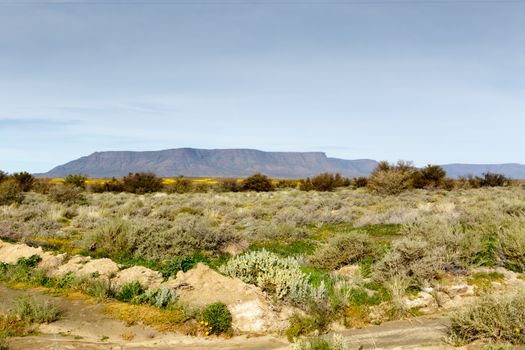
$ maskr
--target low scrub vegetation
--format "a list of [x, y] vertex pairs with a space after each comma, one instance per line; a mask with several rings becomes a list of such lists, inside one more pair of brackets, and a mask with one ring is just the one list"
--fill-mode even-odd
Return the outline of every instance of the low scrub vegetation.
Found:
[[201, 314], [202, 320], [202, 324], [206, 327], [208, 327], [207, 334], [231, 334], [233, 330], [232, 329], [232, 316], [226, 305], [220, 302], [216, 302], [208, 305], [203, 309]]
[[[437, 166], [416, 169], [410, 163], [384, 164], [368, 179], [355, 179], [349, 183], [329, 174], [320, 177], [320, 183], [337, 184], [302, 192], [299, 181], [278, 182], [258, 175], [251, 185], [240, 179], [226, 180], [199, 190], [194, 180], [189, 188], [185, 178], [172, 179], [161, 186], [166, 193], [150, 193], [158, 190], [158, 180], [148, 175], [146, 180], [131, 176], [136, 185], [127, 188], [131, 193], [124, 192], [124, 181], [117, 179], [86, 183], [87, 191], [78, 186], [37, 181], [27, 193], [8, 174], [0, 183], [0, 206], [0, 237], [14, 241], [20, 241], [62, 252], [110, 258], [123, 265], [143, 265], [158, 271], [167, 278], [203, 262], [225, 274], [258, 286], [277, 303], [288, 303], [303, 310], [294, 317], [287, 334], [291, 339], [327, 330], [332, 320], [353, 327], [412, 315], [414, 311], [406, 306], [407, 295], [435, 286], [444, 275], [460, 276], [474, 285], [477, 293], [486, 292], [495, 280], [467, 272], [474, 267], [504, 267], [518, 273], [525, 271], [525, 242], [523, 232], [525, 225], [525, 188], [501, 186], [467, 187], [450, 190], [448, 181]], [[206, 322], [196, 333], [215, 333], [201, 314], [182, 311], [177, 294], [170, 290], [147, 290], [145, 285], [126, 285], [117, 295], [110, 290], [108, 283], [98, 278], [67, 275], [59, 278], [50, 278], [35, 268], [38, 262], [34, 257], [9, 266], [0, 263], [0, 282], [43, 286], [64, 291], [79, 291], [98, 299], [113, 300], [115, 312], [129, 319], [147, 310], [153, 323], [153, 316], [179, 320], [179, 326], [189, 320]]]
[[452, 318], [452, 322], [449, 328], [449, 341], [456, 345], [462, 345], [467, 344], [476, 340], [489, 340], [499, 342], [508, 342], [517, 345], [521, 345], [525, 344], [525, 294], [522, 292], [517, 294], [508, 296], [486, 296], [477, 301], [465, 310], [459, 312]]

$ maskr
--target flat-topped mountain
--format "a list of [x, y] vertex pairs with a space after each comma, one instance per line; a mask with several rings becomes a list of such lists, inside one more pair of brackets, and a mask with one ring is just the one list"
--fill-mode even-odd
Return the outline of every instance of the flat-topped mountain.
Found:
[[[131, 172], [139, 172], [150, 171], [162, 177], [175, 177], [181, 175], [191, 177], [246, 177], [256, 172], [260, 172], [274, 178], [303, 178], [316, 175], [323, 172], [338, 172], [348, 177], [368, 176], [378, 163], [374, 160], [366, 159], [348, 160], [328, 157], [322, 152], [267, 152], [251, 149], [210, 149], [179, 148], [156, 151], [115, 151], [97, 152], [56, 167], [46, 173], [37, 175], [43, 177], [64, 177], [70, 174], [84, 174], [90, 177], [100, 178], [124, 176]], [[479, 176], [486, 172], [500, 173], [514, 179], [525, 179], [525, 165], [519, 164], [447, 164], [442, 166], [447, 172], [447, 176], [456, 178], [460, 176], [473, 175]]]
[[92, 177], [117, 177], [126, 175], [130, 172], [150, 171], [162, 177], [175, 177], [181, 175], [192, 177], [246, 177], [256, 172], [260, 172], [274, 178], [301, 178], [318, 174], [325, 171], [338, 172], [349, 177], [366, 176], [376, 167], [377, 162], [369, 159], [347, 160], [327, 157], [325, 153], [319, 152], [267, 152], [250, 149], [215, 149], [211, 150], [187, 148], [169, 149], [170, 150], [136, 152], [130, 151], [117, 151], [97, 152], [56, 167], [46, 173], [37, 175], [45, 177], [64, 177], [70, 174], [80, 173]]

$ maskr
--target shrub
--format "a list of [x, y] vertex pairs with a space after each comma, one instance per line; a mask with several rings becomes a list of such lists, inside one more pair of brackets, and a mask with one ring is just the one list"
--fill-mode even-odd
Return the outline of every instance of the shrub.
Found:
[[394, 242], [390, 250], [385, 255], [374, 267], [374, 277], [379, 280], [386, 281], [397, 275], [402, 275], [410, 278], [412, 285], [421, 285], [434, 278], [442, 269], [442, 263], [444, 252], [440, 247], [433, 247], [428, 242], [407, 237]]
[[502, 228], [499, 237], [499, 246], [505, 267], [515, 271], [521, 272], [525, 272], [525, 236], [523, 232], [523, 225], [522, 221], [515, 221], [508, 227]]
[[37, 299], [33, 297], [25, 297], [20, 297], [15, 301], [14, 308], [13, 312], [18, 318], [28, 322], [43, 323], [49, 323], [54, 321], [58, 319], [60, 313], [58, 307], [52, 303], [47, 300], [43, 300]]
[[248, 191], [267, 192], [273, 190], [273, 186], [271, 180], [266, 176], [260, 173], [256, 173], [246, 178], [242, 181], [242, 191]]
[[224, 179], [220, 181], [219, 186], [219, 190], [223, 192], [237, 192], [241, 191], [242, 187], [242, 185], [235, 179]]
[[94, 183], [89, 185], [89, 191], [94, 193], [113, 192], [123, 192], [124, 188], [123, 183], [119, 180], [113, 177], [112, 179], [99, 183]]
[[414, 188], [436, 188], [441, 187], [446, 176], [446, 172], [441, 166], [429, 164], [425, 167], [414, 172], [413, 177], [412, 183]]
[[131, 228], [129, 224], [126, 221], [118, 219], [110, 219], [98, 225], [92, 233], [84, 238], [84, 246], [89, 250], [96, 253], [97, 255], [107, 257], [113, 257], [122, 254], [129, 253], [133, 250], [130, 236]]
[[11, 314], [5, 315], [0, 314], [0, 350], [9, 350], [7, 343], [6, 338], [10, 337], [25, 336], [29, 334], [33, 331], [33, 327], [30, 327], [29, 323], [25, 321], [20, 319], [15, 315]]
[[513, 344], [525, 344], [525, 294], [522, 292], [517, 294], [504, 296], [484, 296], [462, 311], [457, 312], [451, 319], [451, 324], [448, 330], [448, 341], [456, 345], [463, 345], [481, 339], [490, 340], [498, 342], [509, 342]]
[[392, 165], [384, 161], [377, 166], [368, 179], [367, 188], [373, 193], [385, 195], [395, 195], [400, 193], [405, 190], [412, 188], [413, 174], [415, 169], [411, 163], [407, 162], [399, 161], [396, 165]]
[[55, 186], [51, 179], [36, 179], [33, 185], [32, 189], [34, 192], [47, 195], [51, 189]]
[[51, 200], [56, 202], [70, 205], [73, 204], [81, 204], [85, 203], [86, 199], [81, 189], [72, 185], [66, 184], [62, 185], [56, 185], [52, 187], [49, 191], [48, 196]]
[[285, 332], [287, 337], [289, 341], [291, 341], [301, 336], [307, 335], [315, 331], [317, 327], [315, 326], [313, 317], [308, 316], [304, 316], [297, 313], [294, 313], [290, 318], [288, 327]]
[[298, 338], [294, 339], [290, 349], [293, 350], [349, 350], [345, 340], [343, 336], [337, 334], [333, 334], [330, 338], [326, 337], [316, 337]]
[[217, 302], [212, 304], [207, 305], [202, 312], [202, 317], [205, 322], [207, 322], [210, 329], [210, 333], [215, 334], [221, 334], [225, 333], [227, 334], [232, 332], [232, 316], [225, 303]]
[[487, 172], [488, 173], [484, 173], [482, 178], [480, 178], [480, 186], [483, 187], [489, 187], [508, 186], [510, 183], [510, 179], [509, 179], [505, 176], [504, 175], [495, 173]]
[[154, 173], [148, 172], [143, 172], [139, 173], [130, 173], [122, 179], [123, 185], [124, 190], [131, 193], [142, 194], [147, 193], [156, 192], [160, 191], [163, 187], [162, 183], [162, 179], [157, 177]]
[[31, 190], [35, 180], [34, 176], [27, 172], [23, 171], [24, 172], [17, 172], [12, 174], [11, 176], [16, 182], [19, 186], [22, 191], [27, 192]]
[[24, 195], [21, 189], [17, 183], [13, 180], [9, 179], [0, 183], [0, 205], [9, 205], [13, 203], [21, 203], [24, 199]]
[[188, 193], [192, 191], [193, 187], [192, 181], [189, 179], [182, 176], [179, 176], [175, 181], [175, 182], [167, 186], [165, 186], [168, 193]]
[[347, 178], [342, 177], [340, 173], [334, 174], [326, 172], [313, 177], [312, 179], [308, 178], [301, 181], [300, 185], [300, 189], [303, 190], [329, 191], [333, 191], [336, 187], [349, 186], [351, 181]]
[[316, 251], [314, 255], [310, 257], [309, 262], [316, 267], [324, 269], [333, 270], [349, 264], [358, 263], [361, 259], [374, 255], [375, 249], [373, 240], [365, 233], [357, 231], [352, 231], [347, 233], [341, 233], [329, 239], [327, 244]]
[[64, 180], [64, 184], [69, 185], [83, 189], [85, 189], [85, 188], [87, 177], [81, 174], [69, 174]]
[[359, 188], [366, 187], [368, 183], [368, 178], [366, 177], [358, 177], [354, 179], [353, 178], [352, 185], [355, 188]]
[[174, 289], [167, 287], [163, 287], [159, 288], [151, 288], [145, 291], [145, 293], [139, 295], [132, 300], [137, 303], [142, 304], [146, 304], [153, 305], [159, 308], [167, 308], [175, 304], [179, 297]]
[[270, 253], [264, 250], [249, 252], [231, 259], [224, 265], [218, 269], [224, 274], [232, 277], [236, 277], [247, 283], [256, 285], [265, 291], [276, 296], [277, 298], [282, 299], [289, 297], [297, 299], [305, 298], [310, 296], [310, 291], [308, 283], [308, 275], [302, 272], [298, 263], [294, 258], [280, 258], [277, 254]]
[[141, 295], [145, 293], [145, 291], [141, 284], [137, 280], [123, 285], [120, 290], [114, 297], [119, 300], [124, 302], [128, 302], [140, 300]]
[[3, 182], [3, 181], [8, 179], [8, 173], [1, 170], [0, 171], [0, 183]]

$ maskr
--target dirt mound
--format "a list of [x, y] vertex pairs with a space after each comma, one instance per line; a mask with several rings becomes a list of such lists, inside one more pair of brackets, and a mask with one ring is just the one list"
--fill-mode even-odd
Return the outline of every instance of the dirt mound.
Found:
[[55, 276], [61, 276], [72, 273], [79, 277], [92, 276], [98, 276], [109, 277], [119, 271], [118, 265], [110, 259], [102, 258], [104, 259], [91, 259], [90, 257], [86, 257], [75, 255], [63, 265], [59, 267], [55, 270], [50, 272], [50, 275]]
[[34, 255], [43, 256], [44, 254], [42, 248], [35, 248], [28, 246], [24, 244], [12, 244], [4, 242], [0, 242], [0, 262], [8, 264], [16, 264], [20, 258], [28, 258]]
[[189, 304], [201, 307], [214, 302], [224, 302], [232, 314], [234, 327], [242, 332], [258, 333], [279, 331], [286, 327], [290, 310], [286, 309], [278, 310], [270, 303], [265, 294], [256, 287], [245, 283], [238, 279], [224, 276], [202, 264], [198, 265], [185, 273], [180, 271], [175, 279], [171, 279], [163, 285], [175, 288], [180, 296], [180, 300]]
[[115, 292], [121, 289], [123, 285], [134, 282], [135, 281], [139, 282], [142, 286], [150, 288], [156, 288], [160, 286], [163, 281], [163, 277], [159, 272], [140, 266], [136, 266], [123, 270], [117, 273], [115, 278], [112, 281], [112, 288]]

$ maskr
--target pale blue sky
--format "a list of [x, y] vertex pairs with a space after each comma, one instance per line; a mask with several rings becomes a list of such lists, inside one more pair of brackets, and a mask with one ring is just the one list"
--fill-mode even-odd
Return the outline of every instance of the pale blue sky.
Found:
[[202, 1], [182, 3], [178, 0], [94, 1], [0, 0], [0, 170], [40, 172], [84, 155], [103, 150], [152, 150], [182, 147], [213, 148], [253, 148], [272, 151], [324, 151], [330, 156], [351, 159], [361, 158], [414, 160], [416, 164], [464, 162], [475, 163], [525, 162], [525, 1], [370, 1], [358, 2], [318, 1], [306, 4], [302, 1]]

